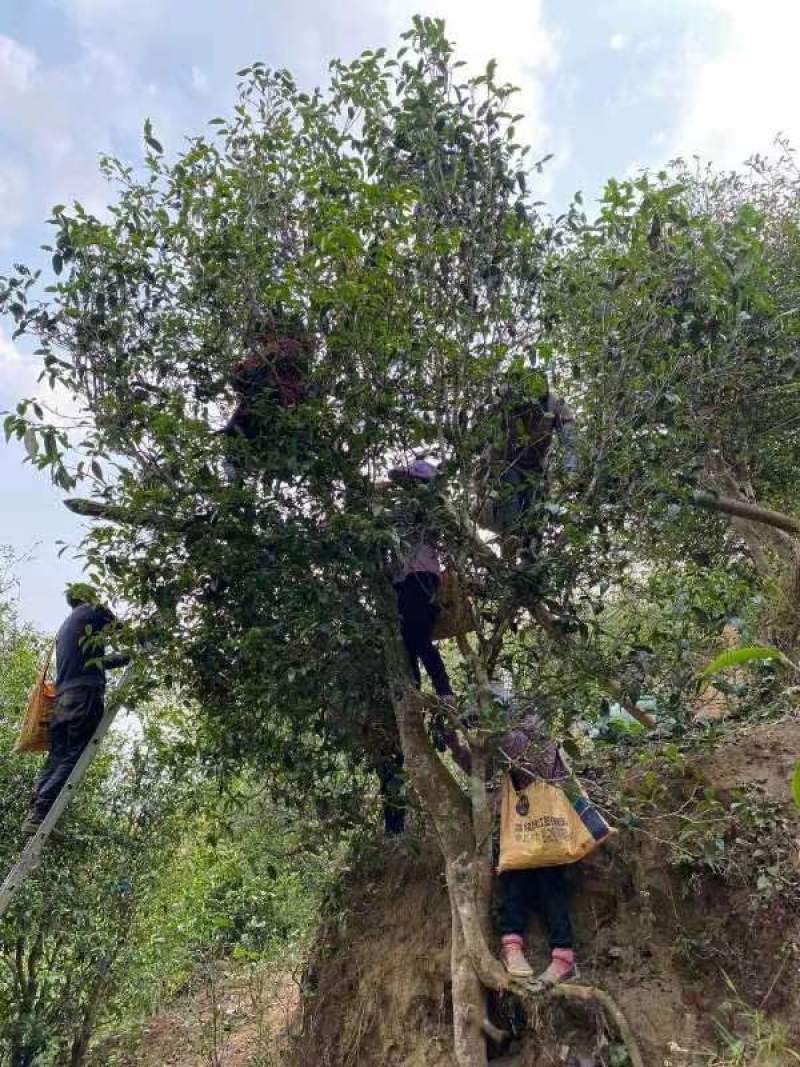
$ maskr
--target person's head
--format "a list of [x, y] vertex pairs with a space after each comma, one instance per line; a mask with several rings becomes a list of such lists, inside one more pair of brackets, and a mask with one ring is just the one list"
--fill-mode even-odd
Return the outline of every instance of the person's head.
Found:
[[93, 587], [86, 583], [78, 582], [68, 584], [65, 591], [65, 595], [68, 605], [73, 609], [84, 604], [93, 604], [97, 602], [97, 597]]

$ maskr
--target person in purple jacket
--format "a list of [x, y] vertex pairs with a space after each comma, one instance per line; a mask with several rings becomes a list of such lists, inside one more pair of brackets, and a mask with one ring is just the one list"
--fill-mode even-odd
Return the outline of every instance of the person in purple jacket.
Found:
[[[453, 691], [441, 656], [432, 639], [440, 608], [436, 601], [436, 594], [440, 584], [441, 566], [436, 552], [426, 535], [423, 522], [411, 521], [399, 530], [402, 546], [397, 556], [396, 565], [392, 580], [397, 597], [402, 636], [417, 688], [421, 686], [420, 662], [424, 667], [438, 697], [453, 700]], [[395, 484], [410, 488], [432, 482], [437, 473], [436, 467], [423, 460], [415, 460], [406, 468], [394, 468], [389, 471], [389, 478]]]
[[[401, 634], [416, 687], [421, 688], [420, 663], [425, 668], [437, 696], [448, 702], [454, 702], [453, 690], [443, 661], [432, 639], [434, 629], [440, 610], [435, 598], [439, 586], [441, 569], [437, 554], [425, 532], [425, 517], [416, 506], [398, 509], [396, 528], [401, 546], [395, 555], [392, 583], [396, 591]], [[396, 837], [404, 832], [405, 824], [406, 794], [403, 770], [404, 762], [399, 740], [397, 738], [377, 767], [383, 804], [384, 828], [387, 836]], [[433, 465], [423, 460], [416, 460], [403, 468], [394, 468], [389, 471], [390, 483], [410, 490], [431, 483], [438, 472]], [[443, 751], [441, 716], [433, 716], [432, 733], [436, 747]]]

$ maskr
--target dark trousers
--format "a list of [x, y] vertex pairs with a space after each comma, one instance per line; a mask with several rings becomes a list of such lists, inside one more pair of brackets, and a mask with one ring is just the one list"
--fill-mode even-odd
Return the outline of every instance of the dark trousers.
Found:
[[48, 757], [36, 781], [33, 805], [34, 817], [39, 820], [46, 815], [92, 736], [102, 717], [104, 708], [103, 689], [96, 687], [80, 687], [68, 691], [57, 697], [49, 729], [50, 745]]
[[383, 809], [384, 829], [387, 836], [395, 836], [403, 833], [405, 828], [406, 792], [403, 770], [404, 760], [402, 752], [398, 749], [377, 765]]
[[424, 667], [438, 696], [452, 695], [452, 688], [442, 658], [432, 641], [433, 630], [440, 610], [433, 600], [439, 581], [438, 576], [428, 572], [415, 572], [395, 584], [401, 623], [401, 632], [417, 687], [421, 686], [420, 661]]
[[564, 867], [551, 867], [538, 869], [506, 871], [499, 875], [499, 927], [501, 934], [515, 934], [524, 935], [534, 910], [538, 911], [544, 921], [551, 949], [562, 948], [570, 950], [573, 946], [573, 937], [569, 911], [568, 893]]

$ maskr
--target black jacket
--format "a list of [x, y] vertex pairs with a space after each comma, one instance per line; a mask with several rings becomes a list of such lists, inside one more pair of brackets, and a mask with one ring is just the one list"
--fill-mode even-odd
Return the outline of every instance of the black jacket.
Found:
[[105, 656], [105, 643], [102, 634], [106, 627], [115, 620], [113, 616], [107, 609], [86, 604], [82, 604], [74, 608], [59, 630], [56, 637], [56, 657], [57, 671], [55, 696], [74, 688], [83, 687], [105, 688], [105, 670], [123, 666], [129, 661], [129, 657], [118, 655]]

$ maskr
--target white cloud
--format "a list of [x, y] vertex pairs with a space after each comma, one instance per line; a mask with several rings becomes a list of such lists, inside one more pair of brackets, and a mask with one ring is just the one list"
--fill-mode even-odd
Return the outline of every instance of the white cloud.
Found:
[[193, 65], [191, 69], [191, 86], [196, 92], [205, 94], [208, 91], [209, 81], [208, 77], [197, 65]]
[[106, 40], [112, 36], [118, 40], [126, 40], [143, 30], [145, 31], [168, 18], [167, 6], [163, 0], [138, 0], [134, 3], [129, 0], [57, 0], [60, 5], [73, 19], [81, 31], [89, 33], [96, 33]]
[[43, 366], [39, 357], [24, 353], [11, 339], [7, 332], [0, 325], [0, 411], [13, 409], [19, 400], [35, 396], [48, 413], [48, 421], [68, 428], [81, 416], [82, 408], [77, 399], [63, 387], [57, 384], [55, 389], [51, 389], [47, 380], [38, 381]]
[[80, 200], [87, 209], [101, 214], [107, 199], [106, 183], [98, 171], [97, 156], [137, 137], [148, 109], [143, 100], [147, 91], [124, 55], [105, 45], [85, 41], [76, 58], [46, 66], [31, 51], [9, 37], [0, 37], [0, 119], [8, 149], [0, 163], [0, 248], [12, 243], [16, 229], [42, 221], [52, 203]]
[[0, 34], [0, 95], [14, 94], [26, 92], [31, 85], [38, 63], [35, 53], [11, 37]]
[[8, 243], [3, 240], [3, 230], [13, 228], [21, 224], [27, 213], [28, 201], [27, 192], [29, 185], [29, 178], [22, 167], [11, 162], [0, 162], [0, 247]]
[[18, 400], [35, 392], [37, 388], [37, 377], [42, 365], [36, 360], [24, 357], [19, 349], [12, 341], [1, 325], [0, 328], [0, 410], [12, 407]]
[[788, 135], [796, 142], [800, 141], [800, 114], [796, 105], [800, 94], [800, 65], [797, 61], [797, 42], [800, 35], [800, 4], [778, 0], [696, 0], [700, 5], [718, 17], [719, 36], [713, 49], [700, 45], [695, 37], [687, 35], [684, 52], [689, 76], [689, 90], [683, 105], [683, 117], [673, 134], [671, 145], [673, 153], [688, 156], [696, 153], [709, 158], [721, 166], [736, 166], [754, 152], [768, 150], [775, 135], [780, 132]]
[[609, 40], [609, 47], [614, 51], [621, 51], [625, 49], [630, 42], [629, 36], [622, 33], [614, 33]]

